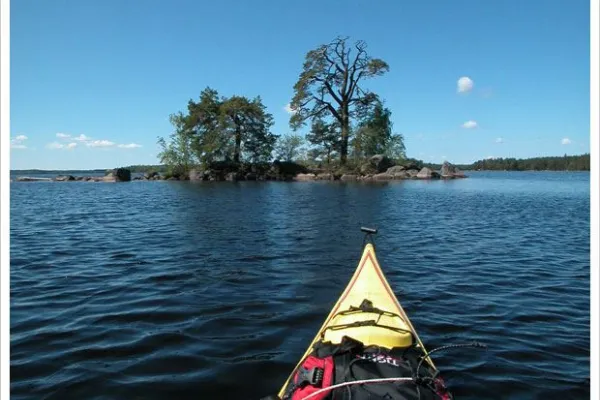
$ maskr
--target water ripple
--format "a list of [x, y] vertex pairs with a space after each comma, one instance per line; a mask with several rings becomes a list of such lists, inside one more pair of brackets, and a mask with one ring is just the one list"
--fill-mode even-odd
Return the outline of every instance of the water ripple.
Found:
[[63, 399], [258, 398], [277, 391], [352, 274], [360, 255], [362, 239], [358, 227], [372, 224], [382, 229], [376, 240], [379, 258], [392, 285], [428, 348], [474, 340], [488, 344], [488, 351], [465, 350], [441, 353], [435, 359], [458, 398], [552, 399], [589, 397], [589, 174], [474, 173], [470, 179], [451, 182], [396, 182], [381, 184], [293, 184], [269, 182], [194, 185], [177, 182], [151, 182], [116, 185], [11, 183], [11, 395], [16, 399]]

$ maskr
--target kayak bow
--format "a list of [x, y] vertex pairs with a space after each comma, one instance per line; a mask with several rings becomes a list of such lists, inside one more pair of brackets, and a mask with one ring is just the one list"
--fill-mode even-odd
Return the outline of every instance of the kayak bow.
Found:
[[[349, 283], [342, 293], [304, 354], [278, 393], [279, 398], [284, 398], [286, 389], [304, 361], [311, 353], [316, 343], [323, 343], [340, 344], [345, 336], [359, 341], [366, 346], [376, 346], [387, 349], [412, 347], [418, 350], [431, 371], [437, 371], [417, 333], [386, 279], [377, 259], [374, 244], [370, 242], [365, 244], [360, 261]], [[377, 231], [367, 228], [362, 228], [369, 236]]]

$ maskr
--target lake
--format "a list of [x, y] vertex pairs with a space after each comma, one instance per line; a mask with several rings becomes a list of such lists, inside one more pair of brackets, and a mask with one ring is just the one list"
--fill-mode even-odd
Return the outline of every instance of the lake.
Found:
[[436, 353], [432, 356], [454, 394], [460, 399], [542, 399], [589, 398], [590, 246], [590, 175], [586, 172], [471, 172], [469, 179], [449, 181], [401, 181], [380, 183], [304, 182], [150, 182], [110, 183], [64, 182], [11, 183], [10, 201], [11, 301], [11, 399], [184, 399], [256, 399], [278, 391], [351, 277], [362, 253], [361, 225], [380, 228], [375, 240], [379, 262], [427, 349], [476, 340], [488, 345], [488, 350], [463, 349]]

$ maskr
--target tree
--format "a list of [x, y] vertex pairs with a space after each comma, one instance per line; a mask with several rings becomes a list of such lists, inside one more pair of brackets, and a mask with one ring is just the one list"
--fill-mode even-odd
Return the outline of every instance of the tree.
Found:
[[226, 137], [222, 136], [220, 115], [223, 99], [220, 99], [216, 90], [207, 87], [200, 93], [200, 99], [197, 103], [189, 99], [188, 106], [188, 114], [185, 118], [186, 124], [186, 128], [191, 131], [192, 139], [192, 146], [197, 158], [204, 164], [208, 164], [214, 160], [225, 158], [226, 154]]
[[188, 101], [188, 114], [185, 118], [187, 128], [192, 136], [193, 148], [199, 160], [205, 165], [217, 160], [231, 160], [237, 164], [245, 157], [254, 162], [269, 160], [277, 137], [270, 132], [273, 121], [272, 115], [267, 112], [259, 96], [251, 100], [243, 96], [219, 97], [217, 91], [207, 87], [201, 94], [198, 102]]
[[354, 151], [356, 156], [371, 156], [377, 154], [383, 154], [393, 159], [405, 158], [405, 150], [404, 139], [402, 135], [393, 133], [393, 124], [391, 120], [391, 111], [383, 106], [382, 102], [376, 101], [363, 120], [359, 124], [353, 142]]
[[311, 132], [306, 137], [310, 143], [317, 146], [321, 154], [326, 155], [327, 164], [330, 164], [332, 151], [339, 146], [340, 140], [340, 136], [337, 130], [337, 124], [333, 122], [329, 124], [318, 118], [313, 120], [311, 127]]
[[233, 143], [232, 152], [232, 158], [235, 163], [240, 163], [243, 150], [248, 152], [253, 159], [262, 158], [267, 154], [272, 152], [276, 137], [269, 131], [273, 123], [272, 115], [266, 112], [266, 109], [259, 96], [251, 101], [245, 97], [238, 96], [234, 96], [222, 102], [221, 109], [221, 117], [222, 131], [229, 141]]
[[352, 118], [358, 117], [377, 99], [377, 95], [361, 87], [361, 82], [366, 79], [382, 75], [389, 70], [388, 64], [381, 59], [371, 58], [366, 51], [366, 43], [358, 40], [354, 45], [354, 55], [351, 47], [347, 45], [347, 38], [339, 37], [329, 44], [321, 46], [307, 53], [301, 74], [294, 87], [294, 96], [290, 105], [294, 112], [290, 119], [290, 124], [293, 129], [298, 129], [308, 121], [313, 121], [328, 117], [334, 120], [340, 127], [340, 162], [345, 165], [347, 159], [351, 122]]
[[300, 150], [304, 142], [304, 138], [301, 136], [293, 134], [289, 134], [279, 138], [276, 148], [276, 158], [286, 161], [292, 161], [296, 159], [300, 154]]
[[158, 143], [162, 149], [158, 154], [161, 163], [168, 165], [170, 173], [179, 176], [187, 173], [194, 162], [194, 158], [192, 150], [192, 138], [190, 130], [186, 126], [186, 118], [181, 112], [170, 116], [170, 121], [176, 130], [170, 135], [171, 140], [167, 143], [164, 138], [159, 138]]

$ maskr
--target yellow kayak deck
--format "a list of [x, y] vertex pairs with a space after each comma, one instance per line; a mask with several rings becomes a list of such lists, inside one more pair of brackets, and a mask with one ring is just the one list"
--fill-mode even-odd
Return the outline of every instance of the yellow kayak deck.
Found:
[[[359, 263], [349, 283], [334, 306], [313, 340], [279, 392], [280, 397], [284, 396], [286, 387], [291, 378], [303, 361], [311, 352], [315, 344], [320, 341], [329, 342], [336, 344], [341, 343], [342, 337], [347, 336], [360, 341], [366, 346], [375, 345], [389, 349], [396, 347], [408, 347], [414, 344], [422, 348], [422, 352], [426, 351], [414, 328], [387, 281], [377, 260], [373, 244], [367, 242]], [[429, 357], [425, 360], [434, 368], [432, 361]]]

